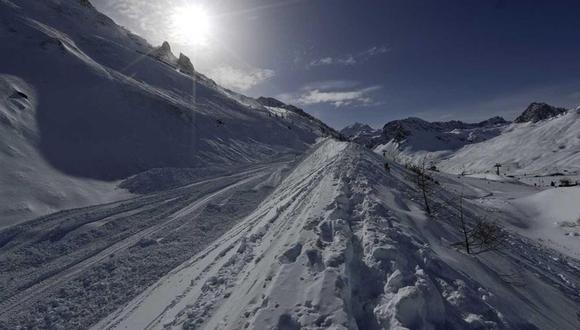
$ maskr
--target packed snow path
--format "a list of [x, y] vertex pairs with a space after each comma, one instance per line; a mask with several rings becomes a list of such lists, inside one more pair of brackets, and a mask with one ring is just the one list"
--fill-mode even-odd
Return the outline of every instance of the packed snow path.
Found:
[[[358, 329], [466, 329], [576, 329], [580, 326], [579, 265], [578, 260], [567, 257], [512, 232], [501, 250], [471, 257], [451, 246], [460, 239], [454, 212], [445, 206], [457, 196], [443, 186], [434, 201], [435, 214], [431, 219], [423, 213], [418, 194], [409, 182], [409, 172], [395, 166], [389, 174], [385, 174], [380, 157], [357, 145], [326, 140], [321, 143], [253, 212], [209, 247], [169, 273], [127, 305], [95, 325], [93, 329], [195, 329]], [[488, 211], [467, 201], [466, 212], [468, 217], [480, 216]]]

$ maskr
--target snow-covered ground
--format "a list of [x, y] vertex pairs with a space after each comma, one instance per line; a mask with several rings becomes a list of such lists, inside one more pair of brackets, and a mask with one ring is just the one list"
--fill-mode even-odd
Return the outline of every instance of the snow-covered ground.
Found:
[[580, 187], [562, 187], [558, 188], [550, 189], [517, 199], [512, 202], [518, 212], [519, 212], [530, 220], [530, 226], [531, 236], [541, 240], [546, 240], [548, 244], [576, 258], [580, 258]]
[[[437, 212], [431, 219], [422, 210], [419, 195], [409, 183], [408, 172], [396, 165], [390, 174], [384, 172], [380, 158], [360, 146], [328, 140], [322, 143], [288, 176], [269, 197], [240, 223], [208, 248], [169, 273], [127, 305], [97, 324], [94, 329], [175, 328], [240, 329], [316, 329], [320, 328], [351, 329], [405, 328], [416, 329], [457, 328], [517, 329], [530, 328], [553, 329], [576, 329], [580, 324], [577, 313], [580, 299], [577, 288], [580, 280], [579, 262], [520, 235], [508, 226], [509, 236], [504, 247], [497, 251], [475, 256], [466, 255], [451, 246], [459, 240], [457, 220], [448, 204], [455, 196], [454, 189], [464, 184], [450, 176], [441, 178], [441, 191], [435, 199]], [[491, 212], [479, 205], [476, 184], [471, 184], [468, 208], [470, 216], [491, 214], [501, 220], [506, 213]], [[532, 188], [522, 186], [520, 190], [512, 189], [515, 195], [530, 193]]]
[[57, 170], [47, 161], [43, 158], [38, 149], [41, 137], [35, 120], [36, 112], [36, 98], [33, 88], [20, 79], [14, 76], [0, 75], [0, 169], [0, 201], [0, 229], [33, 217], [54, 212], [63, 209], [93, 205], [127, 198], [131, 195], [124, 190], [116, 187], [116, 182], [105, 182], [87, 178], [81, 178], [67, 175]]
[[[359, 329], [580, 329], [580, 262], [578, 188], [547, 188], [553, 170], [575, 179], [578, 169], [578, 112], [572, 111], [555, 118], [528, 123], [508, 124], [498, 118], [477, 124], [429, 123], [413, 118], [406, 123], [422, 130], [410, 139], [418, 149], [406, 149], [409, 157], [420, 157], [419, 149], [447, 159], [436, 166], [454, 174], [433, 172], [432, 215], [427, 215], [410, 171], [395, 163], [386, 173], [383, 156], [404, 160], [398, 142], [390, 141], [374, 152], [358, 144], [334, 140], [339, 134], [302, 110], [270, 98], [253, 99], [224, 89], [193, 69], [184, 55], [174, 56], [168, 44], [157, 48], [115, 24], [83, 0], [18, 1], [0, 0], [0, 64], [0, 200], [0, 329]], [[461, 249], [460, 203], [468, 229], [484, 218], [502, 227], [501, 245], [494, 250], [472, 256]], [[365, 128], [367, 140], [389, 136]], [[502, 176], [488, 173], [496, 162], [503, 163]], [[397, 126], [403, 138], [409, 127]], [[545, 106], [536, 105], [532, 115]]]

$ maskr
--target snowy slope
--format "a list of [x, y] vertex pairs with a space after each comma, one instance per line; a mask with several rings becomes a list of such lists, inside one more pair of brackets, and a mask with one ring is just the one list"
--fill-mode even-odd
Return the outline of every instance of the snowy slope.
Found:
[[129, 197], [129, 194], [115, 187], [115, 182], [105, 182], [87, 178], [80, 178], [67, 175], [55, 169], [39, 152], [40, 134], [35, 120], [37, 104], [37, 99], [33, 88], [18, 77], [6, 75], [0, 75], [0, 169], [0, 201], [0, 228], [5, 227], [37, 215], [46, 214], [62, 209], [98, 204]]
[[498, 117], [476, 124], [466, 124], [458, 121], [442, 122], [429, 122], [416, 118], [409, 118], [388, 123], [384, 126], [381, 136], [362, 144], [369, 145], [378, 153], [401, 163], [418, 162], [425, 158], [434, 163], [441, 170], [454, 174], [464, 173], [477, 175], [495, 173], [494, 165], [499, 163], [503, 174], [516, 176], [533, 175], [544, 176], [556, 173], [562, 173], [568, 175], [576, 175], [580, 169], [580, 139], [577, 133], [580, 126], [580, 115], [577, 110], [567, 110], [542, 103], [532, 103], [512, 124]]
[[493, 164], [501, 163], [503, 173], [516, 174], [537, 174], [542, 175], [566, 171], [571, 172], [580, 172], [580, 112], [572, 109], [566, 113], [557, 117], [541, 121], [518, 124], [513, 124], [506, 128], [500, 136], [483, 142], [466, 146], [440, 163], [440, 168], [453, 173], [460, 173], [464, 169], [470, 172], [480, 172], [493, 171]]
[[[95, 11], [86, 0], [0, 1], [0, 33], [2, 74], [0, 78], [0, 173], [3, 223], [70, 207], [0, 230], [0, 329], [242, 329], [578, 329], [580, 325], [580, 263], [574, 250], [577, 245], [576, 190], [546, 190], [517, 183], [433, 173], [438, 184], [432, 198], [433, 216], [426, 215], [410, 172], [395, 163], [385, 173], [382, 156], [354, 143], [336, 141], [337, 133], [301, 110], [272, 99], [254, 99], [228, 91], [194, 70], [184, 56], [171, 55], [169, 44], [154, 48]], [[577, 111], [560, 117], [508, 126], [497, 120], [478, 124], [428, 123], [416, 119], [394, 124], [396, 130], [375, 138], [439, 152], [489, 145], [482, 152], [468, 157], [487, 157], [497, 151], [490, 142], [514, 134], [509, 141], [537, 138], [538, 130], [574, 152]], [[456, 245], [461, 241], [457, 211], [460, 194], [465, 197], [465, 219], [471, 228], [477, 219], [491, 219], [505, 228], [506, 238], [499, 250], [470, 256]], [[120, 179], [123, 187], [143, 194], [131, 195], [115, 188]], [[558, 163], [576, 164], [575, 157], [557, 158]], [[536, 151], [522, 149], [522, 159]], [[544, 160], [532, 158], [527, 168]], [[423, 149], [410, 149], [410, 157]]]
[[[509, 242], [500, 252], [469, 257], [450, 246], [459, 240], [456, 214], [441, 205], [457, 196], [444, 185], [437, 201], [438, 211], [434, 218], [427, 218], [417, 200], [418, 194], [408, 182], [408, 173], [396, 165], [390, 174], [384, 173], [380, 157], [357, 145], [342, 142], [326, 141], [319, 145], [278, 187], [256, 210], [214, 244], [165, 276], [130, 303], [96, 325], [94, 329], [172, 328], [233, 329], [443, 329], [576, 329], [580, 324], [576, 314], [580, 301], [577, 289], [580, 279], [578, 261], [561, 255], [514, 233], [509, 234]], [[474, 202], [467, 205], [469, 217], [488, 213]]]
[[382, 134], [367, 144], [378, 153], [402, 163], [411, 162], [416, 162], [427, 156], [432, 160], [437, 160], [447, 157], [465, 146], [490, 139], [501, 134], [507, 123], [502, 117], [495, 117], [479, 123], [464, 123], [460, 121], [438, 122], [430, 122], [417, 118], [408, 118], [387, 123], [383, 128]]
[[[71, 0], [21, 1], [0, 1], [0, 42], [3, 46], [0, 56], [2, 88], [0, 133], [3, 139], [1, 184], [12, 190], [2, 189], [2, 197], [9, 201], [0, 206], [0, 226], [59, 209], [116, 199], [123, 192], [115, 191], [114, 183], [129, 176], [156, 168], [177, 168], [224, 167], [275, 159], [285, 155], [301, 153], [320, 136], [328, 134], [321, 131], [320, 124], [308, 117], [297, 115], [290, 119], [273, 117], [271, 111], [254, 100], [224, 89], [194, 70], [185, 55], [173, 56], [168, 45], [153, 47], [96, 11], [87, 1]], [[26, 139], [16, 130], [17, 125], [26, 128]]]
[[531, 237], [542, 239], [546, 240], [551, 245], [565, 253], [576, 258], [580, 258], [580, 202], [580, 187], [562, 187], [561, 188], [551, 189], [543, 191], [511, 201], [514, 206], [515, 211], [523, 214], [530, 219], [528, 231]]

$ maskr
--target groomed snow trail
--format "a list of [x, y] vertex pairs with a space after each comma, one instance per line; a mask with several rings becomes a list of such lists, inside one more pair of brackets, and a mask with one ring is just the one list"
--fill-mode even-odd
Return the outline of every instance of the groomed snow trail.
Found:
[[250, 177], [236, 182], [217, 191], [209, 194], [172, 214], [163, 221], [136, 233], [110, 246], [94, 255], [58, 272], [47, 279], [33, 285], [7, 300], [0, 305], [0, 316], [14, 311], [20, 308], [25, 304], [29, 304], [44, 297], [43, 292], [57, 285], [67, 281], [74, 277], [91, 266], [102, 261], [120, 251], [128, 248], [136, 244], [142, 239], [151, 236], [164, 229], [173, 222], [188, 216], [192, 216], [195, 212], [203, 208], [213, 199], [237, 187], [255, 179], [255, 177]]
[[[282, 178], [289, 165], [285, 162], [256, 165], [242, 172], [203, 180], [178, 188], [108, 204], [60, 212], [19, 225], [0, 232], [0, 280], [4, 283], [0, 303], [0, 329], [17, 326], [46, 327], [61, 325], [76, 328], [86, 328], [128, 301], [174, 267], [203, 249], [228, 230], [253, 209]], [[91, 312], [84, 313], [85, 308]]]
[[[409, 183], [409, 172], [395, 165], [389, 174], [385, 173], [379, 156], [357, 145], [328, 140], [318, 144], [311, 152], [260, 205], [243, 220], [202, 252], [169, 273], [127, 305], [95, 325], [94, 329], [457, 329], [577, 329], [580, 324], [577, 312], [580, 308], [578, 262], [511, 232], [504, 250], [470, 257], [450, 246], [460, 240], [453, 212], [442, 207], [443, 201], [455, 198], [451, 192], [443, 190], [433, 203], [437, 213], [431, 219], [422, 212], [419, 195]], [[483, 215], [486, 211], [473, 203], [467, 203], [465, 213]]]

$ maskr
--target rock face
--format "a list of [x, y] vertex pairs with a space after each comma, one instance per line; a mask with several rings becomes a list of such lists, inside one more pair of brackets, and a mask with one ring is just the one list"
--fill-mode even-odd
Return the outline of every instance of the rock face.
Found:
[[150, 55], [155, 58], [170, 65], [174, 65], [177, 63], [177, 59], [173, 53], [169, 44], [167, 41], [164, 41], [162, 45], [154, 50]]
[[293, 113], [308, 120], [317, 125], [324, 136], [331, 136], [338, 139], [343, 139], [342, 135], [334, 129], [330, 127], [320, 120], [314, 117], [302, 109], [290, 104], [286, 104], [274, 98], [270, 97], [260, 97], [256, 99], [257, 102], [266, 107], [282, 109]]
[[567, 111], [566, 109], [552, 106], [545, 103], [533, 102], [535, 103], [530, 104], [527, 108], [520, 116], [515, 119], [514, 123], [521, 123], [530, 122], [534, 123], [561, 115]]
[[257, 100], [259, 103], [265, 106], [271, 107], [284, 108], [288, 106], [284, 103], [274, 98], [270, 97], [259, 97]]
[[373, 131], [377, 131], [370, 127], [369, 125], [357, 122], [353, 124], [348, 126], [347, 126], [340, 131], [341, 134], [348, 138], [361, 134], [367, 133]]
[[344, 137], [354, 142], [367, 146], [372, 146], [372, 142], [381, 136], [382, 130], [378, 129], [374, 129], [370, 126], [366, 124], [358, 123], [358, 122], [342, 129], [340, 132]]
[[177, 61], [177, 66], [180, 71], [191, 75], [195, 72], [195, 70], [193, 65], [188, 57], [182, 53], [181, 52], [179, 58]]
[[79, 0], [80, 4], [86, 7], [93, 8], [94, 8], [90, 2], [89, 0]]

